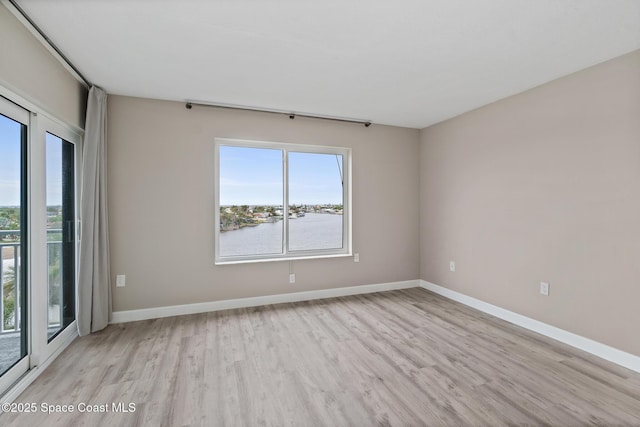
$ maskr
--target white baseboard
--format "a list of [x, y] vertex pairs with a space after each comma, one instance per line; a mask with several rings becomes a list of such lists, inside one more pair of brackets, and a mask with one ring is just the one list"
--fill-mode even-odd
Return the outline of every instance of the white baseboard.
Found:
[[632, 370], [640, 373], [640, 357], [553, 326], [485, 302], [477, 299], [423, 280], [419, 280], [421, 287], [443, 296], [527, 329], [556, 340]]
[[0, 399], [0, 403], [12, 403], [29, 385], [33, 383], [56, 358], [78, 337], [78, 332], [75, 322], [69, 326], [71, 332], [62, 336], [63, 340], [59, 347], [45, 360], [40, 364], [32, 368], [19, 379]]
[[310, 291], [254, 297], [189, 304], [113, 312], [111, 323], [120, 323], [181, 315], [201, 313], [228, 309], [252, 307], [273, 304], [304, 301], [352, 295], [363, 294], [416, 287], [420, 286], [420, 280], [405, 281], [347, 287]]
[[410, 280], [406, 281], [366, 285], [282, 294], [218, 301], [113, 312], [111, 323], [122, 323], [135, 321], [231, 309], [252, 307], [273, 304], [304, 301], [378, 292], [416, 287], [421, 287], [453, 300], [512, 323], [592, 354], [640, 373], [640, 357], [536, 320], [468, 296], [423, 280]]

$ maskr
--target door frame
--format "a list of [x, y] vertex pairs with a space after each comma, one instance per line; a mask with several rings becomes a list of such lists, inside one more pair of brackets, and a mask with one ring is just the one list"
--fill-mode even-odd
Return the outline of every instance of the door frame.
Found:
[[15, 309], [27, 309], [20, 313], [21, 347], [26, 343], [26, 355], [22, 357], [8, 370], [0, 378], [0, 394], [29, 370], [31, 349], [30, 342], [31, 334], [29, 294], [31, 293], [29, 275], [30, 259], [29, 261], [30, 235], [29, 230], [30, 226], [29, 219], [29, 176], [28, 171], [30, 130], [31, 126], [31, 113], [2, 95], [0, 99], [0, 113], [10, 119], [27, 126], [26, 143], [21, 140], [20, 157], [20, 210], [21, 222], [20, 277], [15, 283], [21, 287], [20, 299], [27, 302], [21, 301], [15, 305]]
[[27, 254], [24, 261], [26, 265], [23, 276], [26, 282], [27, 314], [26, 319], [27, 355], [23, 358], [0, 378], [0, 402], [12, 402], [78, 335], [77, 324], [74, 320], [50, 342], [47, 342], [47, 279], [46, 218], [46, 145], [45, 140], [47, 131], [75, 145], [75, 209], [77, 222], [75, 227], [76, 307], [77, 312], [77, 285], [81, 224], [80, 217], [82, 174], [83, 129], [60, 120], [39, 106], [10, 88], [4, 81], [0, 80], [0, 106], [8, 105], [7, 111], [18, 112], [19, 121], [27, 125], [26, 163], [23, 167], [27, 204]]
[[75, 235], [75, 290], [77, 302], [77, 287], [79, 244], [79, 212], [82, 140], [81, 135], [53, 120], [45, 114], [38, 115], [36, 134], [32, 135], [31, 147], [33, 148], [31, 159], [32, 164], [30, 176], [31, 182], [31, 205], [30, 216], [31, 269], [31, 277], [29, 282], [31, 287], [31, 314], [33, 323], [31, 344], [32, 348], [30, 368], [34, 368], [46, 360], [68, 341], [77, 335], [77, 324], [74, 320], [48, 343], [48, 288], [47, 284], [48, 276], [47, 234], [46, 225], [46, 132], [50, 133], [63, 139], [75, 145], [74, 189], [75, 193], [74, 206], [76, 220]]

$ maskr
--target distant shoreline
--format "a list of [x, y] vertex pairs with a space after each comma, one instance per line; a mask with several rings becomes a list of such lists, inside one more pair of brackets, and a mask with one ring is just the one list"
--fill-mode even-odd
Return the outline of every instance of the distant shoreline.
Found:
[[[224, 233], [232, 231], [236, 231], [245, 228], [252, 227], [250, 228], [256, 227], [263, 224], [271, 224], [276, 223], [283, 220], [283, 216], [278, 216], [276, 217], [271, 217], [267, 220], [262, 221], [254, 223], [244, 223], [227, 227], [221, 227], [220, 231]], [[293, 217], [290, 216], [289, 219], [293, 220], [304, 218], [308, 215], [337, 215], [341, 216], [344, 214], [341, 212], [313, 212], [311, 213], [307, 213], [303, 216]]]

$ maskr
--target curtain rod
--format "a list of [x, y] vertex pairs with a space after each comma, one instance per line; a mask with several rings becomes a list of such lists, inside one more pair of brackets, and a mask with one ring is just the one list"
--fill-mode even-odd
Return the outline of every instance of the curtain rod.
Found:
[[369, 127], [372, 123], [371, 121], [333, 117], [329, 117], [289, 112], [264, 109], [250, 107], [226, 105], [222, 104], [215, 104], [192, 102], [186, 102], [185, 108], [191, 110], [193, 106], [218, 108], [227, 109], [249, 111], [283, 115], [289, 116], [288, 117], [293, 120], [297, 117], [326, 120], [349, 123], [360, 124]]
[[89, 88], [92, 86], [90, 82], [84, 76], [66, 56], [62, 52], [53, 42], [41, 29], [28, 15], [17, 3], [16, 0], [7, 0], [22, 16], [32, 27], [44, 40], [57, 54], [75, 73], [80, 80]]

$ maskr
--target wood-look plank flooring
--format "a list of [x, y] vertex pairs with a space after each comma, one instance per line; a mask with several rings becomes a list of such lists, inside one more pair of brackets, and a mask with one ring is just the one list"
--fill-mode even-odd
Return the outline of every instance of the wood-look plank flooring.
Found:
[[[101, 332], [78, 339], [18, 398], [17, 402], [43, 404], [109, 404], [109, 413], [1, 414], [1, 426], [409, 426], [496, 426], [527, 425], [576, 426], [591, 425], [640, 426], [640, 375], [419, 288], [407, 290], [200, 314], [113, 325]], [[117, 413], [112, 410], [111, 403], [135, 403], [135, 412]]]

